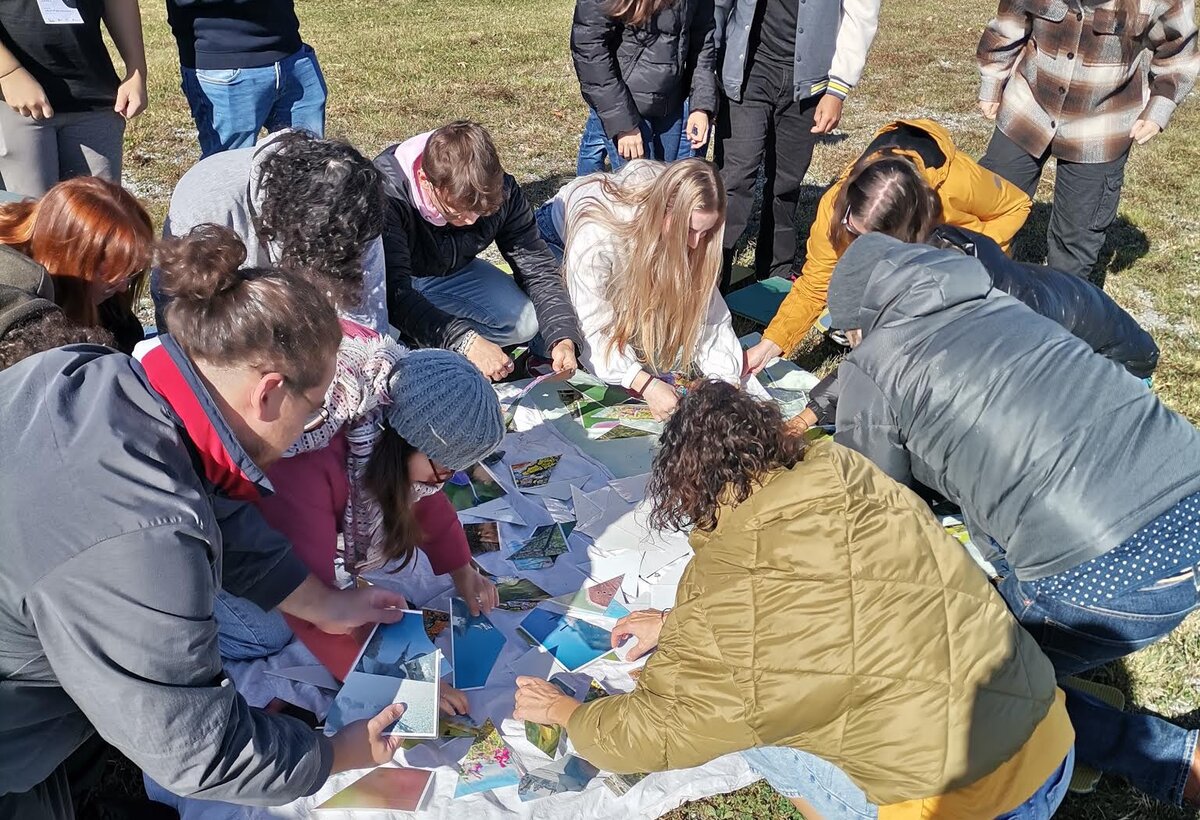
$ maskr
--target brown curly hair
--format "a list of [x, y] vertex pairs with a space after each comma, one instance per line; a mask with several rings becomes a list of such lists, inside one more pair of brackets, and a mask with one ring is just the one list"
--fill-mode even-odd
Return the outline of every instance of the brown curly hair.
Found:
[[788, 432], [779, 407], [773, 402], [756, 399], [730, 384], [712, 379], [694, 383], [664, 428], [659, 451], [654, 460], [647, 492], [652, 501], [651, 525], [660, 529], [681, 529], [690, 524], [703, 532], [715, 529], [721, 505], [737, 506], [749, 497], [769, 472], [792, 467], [803, 459], [807, 441]]

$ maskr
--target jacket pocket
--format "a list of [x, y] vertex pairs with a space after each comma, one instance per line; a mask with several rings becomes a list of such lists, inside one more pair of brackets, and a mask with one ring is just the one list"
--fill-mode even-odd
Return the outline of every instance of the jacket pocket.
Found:
[[1138, 39], [1137, 35], [1138, 21], [1134, 22], [1132, 30], [1127, 29], [1124, 16], [1111, 9], [1099, 8], [1094, 11], [1090, 31], [1091, 42], [1081, 42], [1081, 52], [1083, 63], [1093, 65], [1128, 65], [1133, 61]]
[[1069, 7], [1064, 0], [1026, 0], [1020, 5], [1029, 15], [1053, 22], [1060, 22], [1065, 19]]

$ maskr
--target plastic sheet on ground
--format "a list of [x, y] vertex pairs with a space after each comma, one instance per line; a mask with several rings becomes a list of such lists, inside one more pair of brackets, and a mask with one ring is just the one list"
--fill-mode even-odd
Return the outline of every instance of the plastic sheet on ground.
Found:
[[[362, 776], [367, 769], [336, 774], [314, 795], [277, 808], [243, 807], [226, 803], [178, 798], [147, 781], [151, 797], [176, 807], [183, 820], [257, 820], [311, 817], [332, 820], [405, 816], [427, 820], [506, 820], [513, 818], [596, 820], [603, 818], [654, 818], [686, 802], [740, 789], [758, 779], [737, 754], [723, 757], [696, 768], [651, 774], [619, 797], [603, 783], [604, 772], [581, 791], [521, 803], [515, 786], [456, 799], [457, 764], [471, 744], [469, 737], [443, 743], [427, 742], [396, 754], [397, 764], [434, 770], [434, 783], [421, 811], [411, 814], [363, 810], [323, 811], [314, 815], [313, 809]], [[560, 521], [574, 498], [610, 497], [624, 512], [640, 503], [655, 439], [645, 438], [599, 442], [588, 440], [584, 429], [568, 416], [556, 396], [557, 383], [537, 386], [515, 411], [515, 431], [502, 443], [503, 463], [491, 470], [514, 498], [513, 507], [530, 526]], [[670, 606], [687, 558], [686, 538], [666, 536], [660, 549], [644, 552], [633, 543], [625, 551], [606, 549], [622, 539], [625, 525], [606, 522], [589, 534], [575, 533], [567, 540], [570, 549], [545, 570], [520, 572], [555, 597], [625, 573], [619, 599], [630, 609]], [[468, 692], [471, 716], [480, 723], [490, 717], [526, 770], [548, 763], [522, 736], [519, 724], [511, 720], [516, 674], [554, 674], [553, 658], [532, 648], [515, 630], [527, 613], [494, 610], [489, 617], [508, 639], [485, 688]], [[269, 659], [227, 663], [227, 673], [251, 706], [263, 706], [277, 697], [324, 716], [335, 694], [323, 687], [287, 676], [290, 671], [317, 665], [311, 654], [296, 641]], [[367, 576], [372, 582], [404, 592], [411, 604], [448, 610], [452, 585], [447, 577], [434, 575], [426, 558], [418, 551], [414, 565], [394, 575], [380, 570]], [[519, 495], [505, 466], [546, 455], [563, 455], [554, 472], [571, 482], [564, 493]], [[628, 672], [639, 665], [601, 659], [583, 670], [615, 694], [635, 686]], [[498, 576], [517, 574], [500, 551], [476, 556], [480, 564]], [[519, 383], [497, 388], [503, 399], [524, 387]], [[812, 376], [799, 370], [804, 384], [816, 383]], [[642, 570], [642, 558], [655, 555]]]

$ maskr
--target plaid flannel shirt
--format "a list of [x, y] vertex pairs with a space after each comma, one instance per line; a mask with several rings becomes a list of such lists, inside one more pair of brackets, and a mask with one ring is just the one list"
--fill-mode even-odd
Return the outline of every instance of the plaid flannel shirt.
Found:
[[987, 25], [976, 52], [981, 75], [980, 101], [1001, 103], [996, 124], [1003, 133], [1035, 157], [1050, 149], [1054, 156], [1070, 162], [1097, 163], [1113, 161], [1129, 150], [1130, 132], [1136, 120], [1145, 118], [1165, 129], [1173, 111], [1193, 87], [1200, 64], [1193, 0], [1141, 0], [1137, 19], [1129, 26], [1117, 0], [1081, 6], [1079, 0], [1001, 0], [996, 17]]

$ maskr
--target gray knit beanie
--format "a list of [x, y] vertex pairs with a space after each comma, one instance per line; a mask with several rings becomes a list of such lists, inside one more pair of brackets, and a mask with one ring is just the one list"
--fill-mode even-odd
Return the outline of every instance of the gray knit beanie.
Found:
[[504, 438], [504, 426], [498, 398], [488, 379], [463, 355], [440, 349], [414, 350], [398, 360], [388, 380], [388, 391], [393, 402], [385, 410], [388, 424], [408, 442], [435, 462], [449, 469], [460, 470], [472, 465], [492, 452]]
[[870, 278], [878, 263], [905, 245], [901, 241], [881, 233], [870, 233], [854, 240], [843, 254], [834, 269], [829, 286], [827, 296], [831, 327], [840, 330], [860, 329], [862, 325], [860, 315]]

